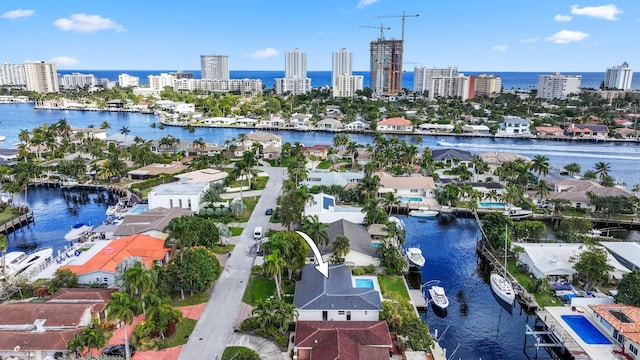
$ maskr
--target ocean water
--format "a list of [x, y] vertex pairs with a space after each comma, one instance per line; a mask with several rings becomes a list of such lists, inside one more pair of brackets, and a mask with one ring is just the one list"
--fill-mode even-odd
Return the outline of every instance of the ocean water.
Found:
[[[459, 71], [468, 75], [493, 74], [501, 77], [504, 90], [519, 89], [527, 90], [537, 86], [538, 76], [544, 74], [548, 74], [552, 72], [511, 72], [489, 71]], [[159, 75], [163, 73], [175, 72], [177, 70], [59, 70], [58, 74], [69, 74], [75, 72], [87, 74], [93, 74], [98, 78], [106, 78], [117, 82], [118, 75], [125, 73], [139, 77], [141, 85], [147, 85], [147, 75]], [[230, 79], [261, 79], [264, 86], [268, 89], [273, 89], [276, 78], [284, 77], [284, 71], [230, 71]], [[605, 72], [569, 72], [561, 74], [572, 75], [582, 75], [582, 88], [598, 88], [604, 79]], [[308, 71], [308, 77], [312, 79], [312, 87], [317, 88], [331, 85], [331, 71]], [[403, 87], [413, 91], [413, 72], [407, 71], [403, 73]], [[370, 71], [354, 71], [353, 75], [364, 75], [364, 87], [370, 86]], [[632, 89], [640, 89], [640, 77], [636, 76], [632, 83]], [[192, 72], [195, 78], [201, 78], [201, 70], [183, 70], [187, 72]]]

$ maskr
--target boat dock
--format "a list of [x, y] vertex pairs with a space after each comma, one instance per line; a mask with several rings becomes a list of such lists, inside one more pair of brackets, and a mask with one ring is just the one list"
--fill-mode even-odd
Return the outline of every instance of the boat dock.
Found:
[[6, 235], [16, 230], [25, 226], [29, 226], [30, 223], [34, 222], [34, 218], [33, 213], [30, 209], [27, 212], [20, 215], [18, 217], [8, 221], [0, 226], [0, 233]]

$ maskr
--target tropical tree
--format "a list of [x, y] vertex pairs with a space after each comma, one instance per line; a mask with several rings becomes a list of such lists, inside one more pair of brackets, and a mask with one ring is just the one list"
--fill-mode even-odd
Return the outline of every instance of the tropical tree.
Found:
[[574, 176], [576, 174], [580, 174], [581, 170], [581, 166], [577, 163], [573, 162], [574, 163], [567, 164], [564, 168], [564, 170], [568, 172], [570, 176]]
[[600, 162], [599, 162], [595, 164], [595, 172], [601, 180], [607, 176], [608, 176], [611, 169], [610, 163]]
[[78, 277], [75, 273], [68, 269], [57, 269], [53, 279], [52, 278], [48, 285], [48, 290], [50, 294], [55, 293], [58, 289], [63, 288], [78, 288]]
[[403, 253], [401, 248], [395, 245], [391, 242], [387, 240], [383, 240], [381, 244], [377, 247], [376, 251], [380, 257], [380, 264], [385, 267], [385, 271], [389, 274], [401, 274], [403, 270], [407, 265], [407, 260]]
[[213, 184], [203, 193], [201, 201], [204, 203], [210, 203], [208, 204], [220, 202], [222, 200], [221, 195], [225, 192], [225, 188], [224, 184], [220, 182], [217, 182]]
[[395, 195], [393, 192], [386, 192], [388, 193], [384, 193], [381, 199], [381, 203], [386, 207], [388, 208], [388, 216], [391, 216], [392, 210], [395, 207], [400, 206], [401, 202], [400, 201]]
[[137, 302], [124, 293], [118, 292], [114, 292], [112, 295], [112, 299], [106, 306], [108, 320], [116, 320], [123, 324], [125, 347], [125, 356], [126, 360], [130, 360], [131, 356], [129, 347], [129, 343], [127, 325], [131, 325], [135, 317], [138, 306]]
[[1, 267], [2, 265], [3, 276], [6, 280], [5, 252], [7, 248], [7, 239], [6, 235], [2, 234], [0, 234], [0, 249], [2, 256], [2, 261], [0, 265]]
[[591, 290], [596, 286], [605, 282], [609, 279], [610, 272], [614, 270], [614, 267], [608, 263], [608, 251], [602, 247], [594, 245], [587, 245], [587, 249], [582, 252], [576, 257], [570, 258], [570, 261], [575, 263], [574, 268], [577, 272], [576, 277], [582, 281], [584, 290]]
[[535, 195], [537, 196], [541, 199], [544, 200], [547, 198], [551, 191], [550, 187], [545, 180], [541, 179], [534, 185]]
[[133, 266], [126, 270], [123, 277], [124, 285], [124, 292], [131, 296], [139, 298], [141, 302], [143, 314], [146, 316], [146, 308], [144, 298], [155, 288], [157, 281], [157, 273], [152, 269], [147, 269], [145, 264], [138, 260]]
[[124, 142], [127, 143], [127, 137], [128, 135], [131, 131], [128, 127], [124, 126], [122, 127], [121, 127], [119, 131], [120, 133], [121, 134], [125, 136]]
[[344, 257], [349, 253], [350, 249], [350, 243], [347, 237], [343, 235], [339, 235], [334, 239], [333, 244], [332, 251], [335, 258], [340, 260], [340, 262], [344, 262]]
[[275, 250], [270, 253], [264, 258], [263, 269], [266, 275], [273, 278], [276, 286], [276, 290], [277, 294], [279, 300], [281, 300], [281, 277], [283, 270], [285, 266], [285, 261], [278, 250]]
[[619, 303], [640, 307], [640, 271], [636, 270], [631, 272], [624, 274], [617, 288], [618, 292], [615, 298], [616, 302]]
[[546, 176], [549, 172], [550, 169], [549, 158], [543, 155], [535, 155], [530, 166], [530, 169], [538, 174], [538, 179], [542, 175]]
[[89, 326], [85, 327], [82, 331], [80, 336], [83, 342], [86, 346], [90, 353], [92, 348], [97, 350], [105, 346], [109, 339], [111, 334], [107, 331], [100, 325], [96, 319], [94, 319]]
[[304, 216], [301, 230], [312, 238], [317, 245], [329, 245], [330, 239], [327, 229], [330, 227], [327, 224], [320, 222], [316, 215], [309, 216]]

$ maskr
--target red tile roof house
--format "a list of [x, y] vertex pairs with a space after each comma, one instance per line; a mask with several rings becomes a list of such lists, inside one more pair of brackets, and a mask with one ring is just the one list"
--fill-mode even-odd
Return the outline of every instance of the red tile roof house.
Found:
[[366, 360], [388, 360], [393, 349], [393, 345], [387, 323], [383, 321], [298, 321], [296, 325], [294, 353], [298, 360], [325, 360], [344, 359], [355, 360], [359, 359]]
[[29, 302], [25, 303], [13, 303], [0, 305], [0, 356], [4, 359], [14, 358], [21, 359], [43, 359], [48, 356], [52, 356], [57, 352], [67, 352], [67, 343], [75, 334], [79, 334], [91, 321], [97, 308], [104, 309], [104, 304], [92, 303], [75, 303], [71, 302], [61, 303], [42, 303]]
[[390, 118], [377, 122], [376, 129], [382, 132], [413, 132], [413, 126], [412, 122], [406, 119], [402, 118]]
[[599, 324], [598, 328], [603, 331], [617, 342], [622, 347], [622, 351], [629, 355], [627, 359], [638, 359], [638, 354], [640, 350], [640, 308], [635, 306], [620, 304], [604, 304], [602, 305], [588, 305], [594, 314], [595, 319], [594, 323]]
[[122, 238], [113, 240], [112, 239], [111, 243], [83, 264], [61, 266], [60, 269], [67, 269], [73, 271], [78, 277], [79, 284], [87, 285], [97, 283], [108, 287], [114, 285], [115, 275], [115, 268], [124, 258], [133, 257], [138, 257], [149, 269], [156, 263], [166, 264], [169, 259], [171, 248], [165, 247], [165, 240], [141, 234], [137, 234]]

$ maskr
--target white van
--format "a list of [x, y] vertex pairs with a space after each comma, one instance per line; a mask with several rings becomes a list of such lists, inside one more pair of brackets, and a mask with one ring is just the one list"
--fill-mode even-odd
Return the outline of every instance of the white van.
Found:
[[254, 238], [255, 240], [259, 240], [263, 238], [263, 228], [259, 226], [254, 228]]

